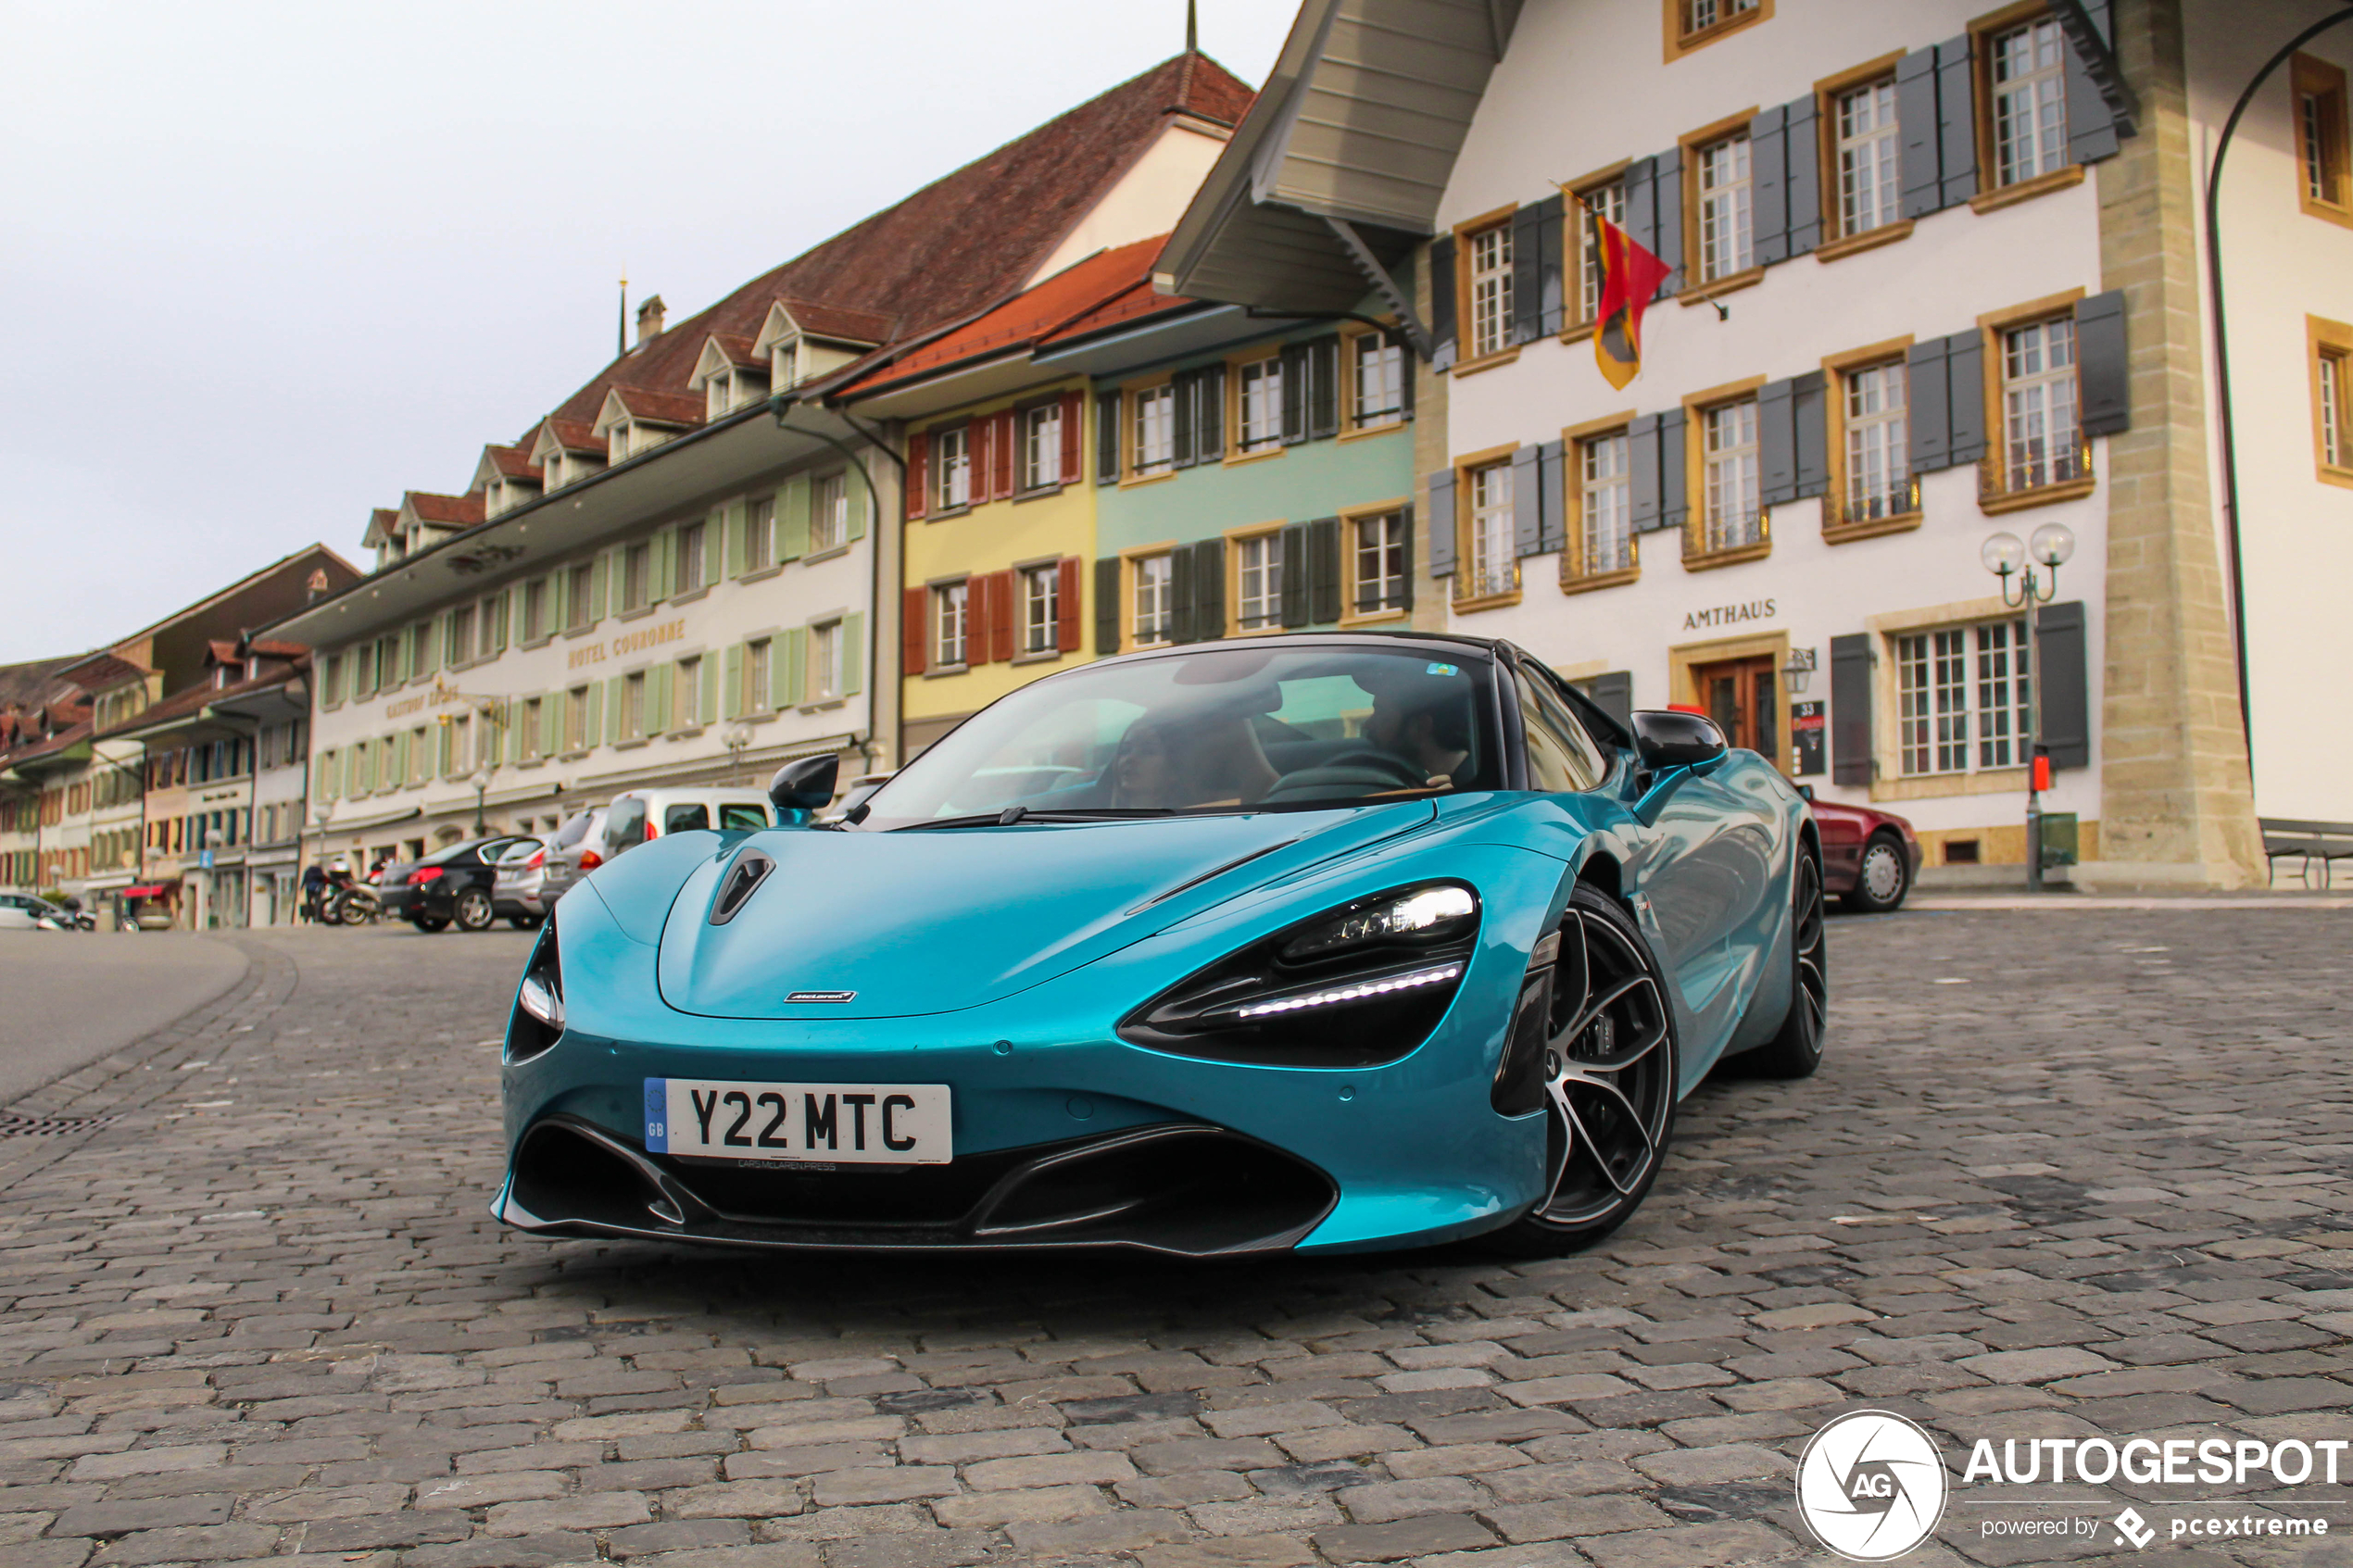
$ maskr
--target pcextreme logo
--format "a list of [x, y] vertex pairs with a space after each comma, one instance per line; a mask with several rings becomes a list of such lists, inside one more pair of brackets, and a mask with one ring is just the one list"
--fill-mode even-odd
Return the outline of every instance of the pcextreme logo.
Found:
[[1864, 1410], [1841, 1416], [1821, 1428], [1807, 1444], [1798, 1467], [1797, 1500], [1801, 1515], [1820, 1542], [1838, 1556], [1863, 1562], [1887, 1562], [1911, 1550], [1932, 1532], [1945, 1509], [1948, 1473], [1933, 1439], [1915, 1423], [1886, 1411]]

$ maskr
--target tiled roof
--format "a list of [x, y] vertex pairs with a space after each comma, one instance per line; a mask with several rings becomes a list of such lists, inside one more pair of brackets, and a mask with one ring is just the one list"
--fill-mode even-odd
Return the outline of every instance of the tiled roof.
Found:
[[503, 478], [539, 481], [544, 477], [543, 469], [531, 463], [528, 445], [520, 443], [512, 445], [489, 445], [484, 447], [484, 453]]
[[207, 642], [209, 661], [224, 664], [241, 662], [235, 639], [211, 639]]
[[85, 661], [83, 656], [68, 656], [0, 666], [0, 708], [35, 708], [52, 700], [60, 699], [75, 690], [78, 683], [59, 678], [61, 671]]
[[484, 498], [479, 492], [462, 496], [410, 491], [404, 495], [405, 508], [413, 511], [421, 521], [437, 526], [469, 528], [484, 521]]
[[1050, 344], [1064, 342], [1092, 332], [1152, 316], [1198, 309], [1201, 302], [1155, 293], [1149, 276], [1128, 285], [1087, 311], [1066, 321], [1040, 342]]
[[607, 454], [608, 443], [594, 432], [594, 409], [588, 419], [578, 419], [552, 416], [543, 423], [550, 431], [565, 451], [587, 453], [601, 456]]
[[93, 725], [85, 719], [45, 740], [34, 743], [0, 754], [0, 765], [13, 766], [64, 750], [93, 736]]
[[766, 362], [756, 353], [754, 339], [748, 335], [733, 333], [712, 333], [709, 341], [716, 342], [732, 365], [739, 367], [762, 368]]
[[370, 522], [362, 542], [364, 546], [373, 547], [390, 541], [394, 535], [398, 521], [399, 513], [397, 508], [377, 508], [371, 509]]
[[692, 427], [703, 422], [708, 404], [703, 397], [689, 393], [661, 391], [636, 385], [611, 388], [633, 419], [671, 426]]
[[887, 342], [891, 335], [892, 317], [883, 312], [837, 307], [812, 300], [783, 297], [777, 300], [806, 336], [846, 344], [873, 345]]
[[268, 658], [301, 660], [307, 657], [309, 650], [305, 645], [275, 639], [257, 638], [249, 640], [246, 646], [250, 652]]

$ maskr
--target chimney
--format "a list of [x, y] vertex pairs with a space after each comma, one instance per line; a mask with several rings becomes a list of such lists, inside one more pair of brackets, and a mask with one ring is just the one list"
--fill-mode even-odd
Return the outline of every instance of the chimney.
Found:
[[637, 328], [636, 342], [640, 346], [664, 331], [665, 307], [660, 295], [654, 295], [647, 298], [639, 307], [636, 315]]

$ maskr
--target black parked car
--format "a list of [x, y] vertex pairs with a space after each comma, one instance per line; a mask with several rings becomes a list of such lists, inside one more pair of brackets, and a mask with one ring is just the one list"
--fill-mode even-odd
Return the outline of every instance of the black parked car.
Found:
[[492, 925], [497, 916], [492, 895], [495, 861], [522, 839], [522, 835], [505, 834], [453, 845], [412, 864], [395, 863], [384, 868], [379, 889], [384, 919], [406, 919], [422, 932], [438, 932], [455, 922], [462, 931], [482, 931]]

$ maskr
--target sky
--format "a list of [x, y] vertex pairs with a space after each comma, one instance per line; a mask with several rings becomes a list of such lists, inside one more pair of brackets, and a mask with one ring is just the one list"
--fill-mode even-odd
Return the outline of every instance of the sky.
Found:
[[[1182, 49], [1186, 0], [692, 0], [654, 6], [594, 0], [407, 0], [397, 6], [0, 1], [0, 318], [10, 329], [0, 428], [0, 664], [72, 652], [113, 641], [313, 541], [366, 568], [359, 542], [370, 512], [409, 489], [463, 491], [485, 442], [515, 440], [611, 358], [623, 270], [633, 303], [659, 292], [675, 321], [845, 226]], [[1290, 0], [1200, 0], [1201, 47], [1249, 83], [1264, 81], [1294, 14]]]

